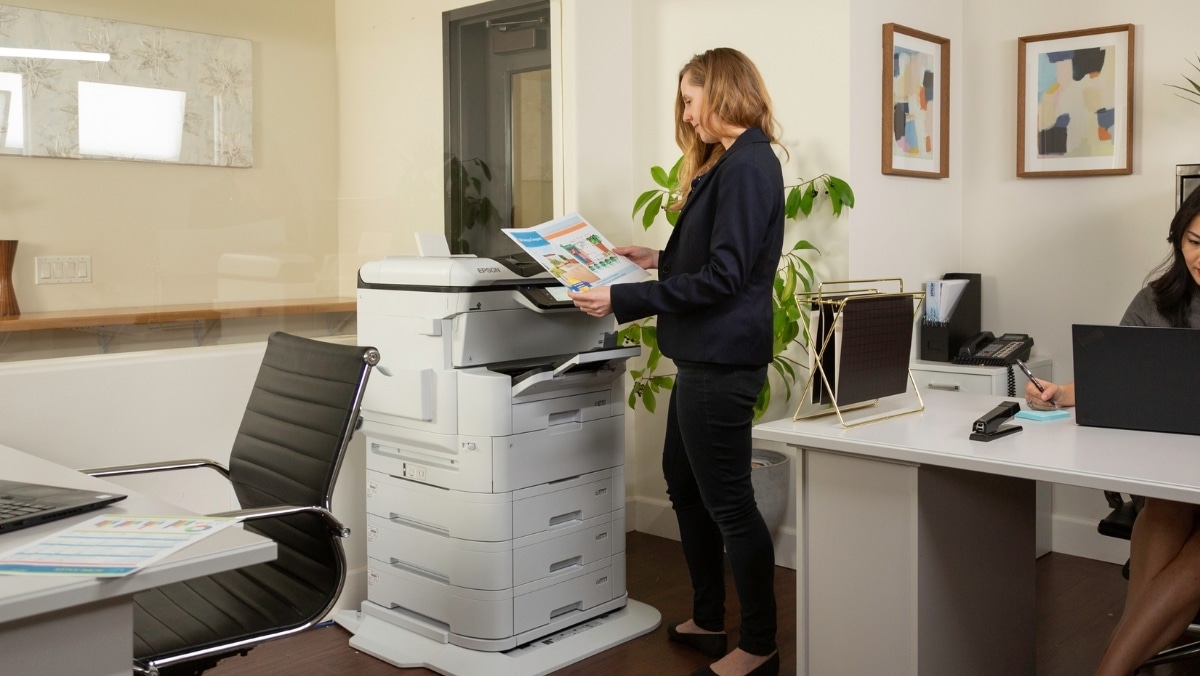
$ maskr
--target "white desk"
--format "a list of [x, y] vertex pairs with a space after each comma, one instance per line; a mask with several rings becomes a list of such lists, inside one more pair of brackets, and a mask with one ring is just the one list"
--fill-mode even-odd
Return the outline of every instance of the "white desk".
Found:
[[[1003, 400], [995, 396], [925, 391], [925, 411], [851, 429], [842, 429], [835, 416], [795, 422], [788, 418], [756, 426], [755, 437], [797, 446], [798, 674], [1010, 674], [1034, 674], [1034, 481], [1046, 481], [1200, 503], [1200, 441], [1196, 437], [1075, 426], [1073, 419], [1048, 422], [1017, 421], [1025, 430], [987, 443], [969, 441], [971, 423]], [[878, 408], [909, 408], [911, 394], [885, 399]]]
[[[15, 676], [54, 674], [127, 675], [131, 673], [133, 645], [133, 613], [132, 594], [166, 584], [275, 559], [276, 549], [274, 541], [231, 527], [195, 543], [169, 557], [132, 575], [113, 579], [98, 578], [0, 575], [0, 674]], [[6, 479], [82, 488], [93, 487], [126, 493], [129, 497], [100, 511], [0, 535], [0, 551], [11, 549], [103, 513], [180, 515], [191, 513], [173, 505], [0, 445], [0, 466]]]

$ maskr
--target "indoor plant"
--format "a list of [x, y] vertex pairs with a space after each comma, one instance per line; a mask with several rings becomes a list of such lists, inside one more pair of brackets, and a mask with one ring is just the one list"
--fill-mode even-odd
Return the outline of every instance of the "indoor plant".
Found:
[[[784, 390], [785, 400], [791, 397], [792, 386], [797, 380], [797, 362], [786, 355], [785, 351], [794, 344], [807, 349], [800, 323], [807, 320], [807, 313], [802, 313], [795, 296], [798, 290], [811, 291], [815, 283], [815, 273], [803, 256], [806, 251], [821, 252], [807, 240], [799, 239], [784, 248], [774, 286], [774, 340], [772, 365]], [[657, 373], [662, 355], [657, 343], [655, 321], [652, 317], [625, 325], [620, 331], [619, 338], [624, 344], [642, 344], [647, 350], [646, 364], [642, 369], [630, 369], [633, 382], [628, 401], [632, 409], [640, 399], [648, 411], [655, 412], [657, 392], [673, 387], [674, 376]], [[809, 216], [818, 201], [828, 201], [835, 217], [854, 205], [854, 194], [847, 181], [827, 173], [786, 186], [785, 215], [788, 222]], [[678, 176], [683, 157], [669, 171], [659, 166], [651, 167], [651, 176], [657, 187], [643, 192], [634, 203], [633, 214], [636, 218], [641, 211], [640, 221], [646, 230], [653, 225], [661, 211], [670, 225], [674, 225], [680, 212], [667, 209], [680, 198]], [[768, 378], [759, 395], [754, 411], [756, 420], [762, 416], [772, 400], [773, 380]]]
[[[1171, 84], [1167, 86], [1180, 90], [1184, 93], [1176, 95], [1187, 101], [1200, 105], [1200, 84], [1185, 74], [1181, 76], [1190, 84], [1190, 88], [1179, 85]], [[1198, 55], [1195, 63], [1188, 62], [1192, 68], [1200, 72], [1200, 55]]]

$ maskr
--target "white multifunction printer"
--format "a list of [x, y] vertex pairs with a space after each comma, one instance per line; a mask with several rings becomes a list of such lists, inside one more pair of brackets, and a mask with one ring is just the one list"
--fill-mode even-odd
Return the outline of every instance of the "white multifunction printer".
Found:
[[362, 403], [363, 433], [366, 443], [367, 599], [360, 612], [343, 613], [336, 619], [356, 634], [350, 645], [400, 666], [426, 666], [443, 673], [544, 673], [656, 628], [659, 612], [628, 598], [625, 583], [624, 412], [624, 361], [641, 350], [617, 345], [614, 319], [589, 317], [574, 307], [562, 286], [526, 255], [493, 259], [464, 256], [393, 256], [364, 265], [359, 272], [357, 317], [359, 344], [376, 346], [382, 357]]

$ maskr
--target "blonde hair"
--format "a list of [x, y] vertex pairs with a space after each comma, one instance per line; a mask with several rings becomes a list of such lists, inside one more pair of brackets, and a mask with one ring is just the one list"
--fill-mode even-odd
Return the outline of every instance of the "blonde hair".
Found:
[[[706, 123], [714, 118], [717, 123], [739, 128], [760, 128], [771, 143], [777, 142], [776, 124], [772, 111], [772, 103], [761, 75], [753, 62], [740, 51], [730, 48], [715, 48], [694, 56], [679, 72], [679, 84], [683, 83], [685, 76], [690, 84], [701, 88], [704, 94], [700, 117]], [[684, 156], [679, 179], [681, 188], [680, 197], [670, 208], [674, 210], [682, 209], [691, 190], [692, 181], [712, 167], [725, 149], [721, 143], [705, 144], [695, 129], [683, 120], [684, 104], [682, 95], [677, 86], [675, 109], [675, 139]]]

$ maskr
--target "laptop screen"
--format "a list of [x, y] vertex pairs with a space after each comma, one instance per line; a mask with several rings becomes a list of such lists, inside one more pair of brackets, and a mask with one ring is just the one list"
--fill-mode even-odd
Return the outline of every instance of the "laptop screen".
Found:
[[1078, 325], [1073, 325], [1073, 357], [1075, 373], [1076, 421], [1080, 425], [1200, 435], [1200, 419], [1195, 410], [1195, 389], [1200, 380], [1200, 330], [1134, 326]]

